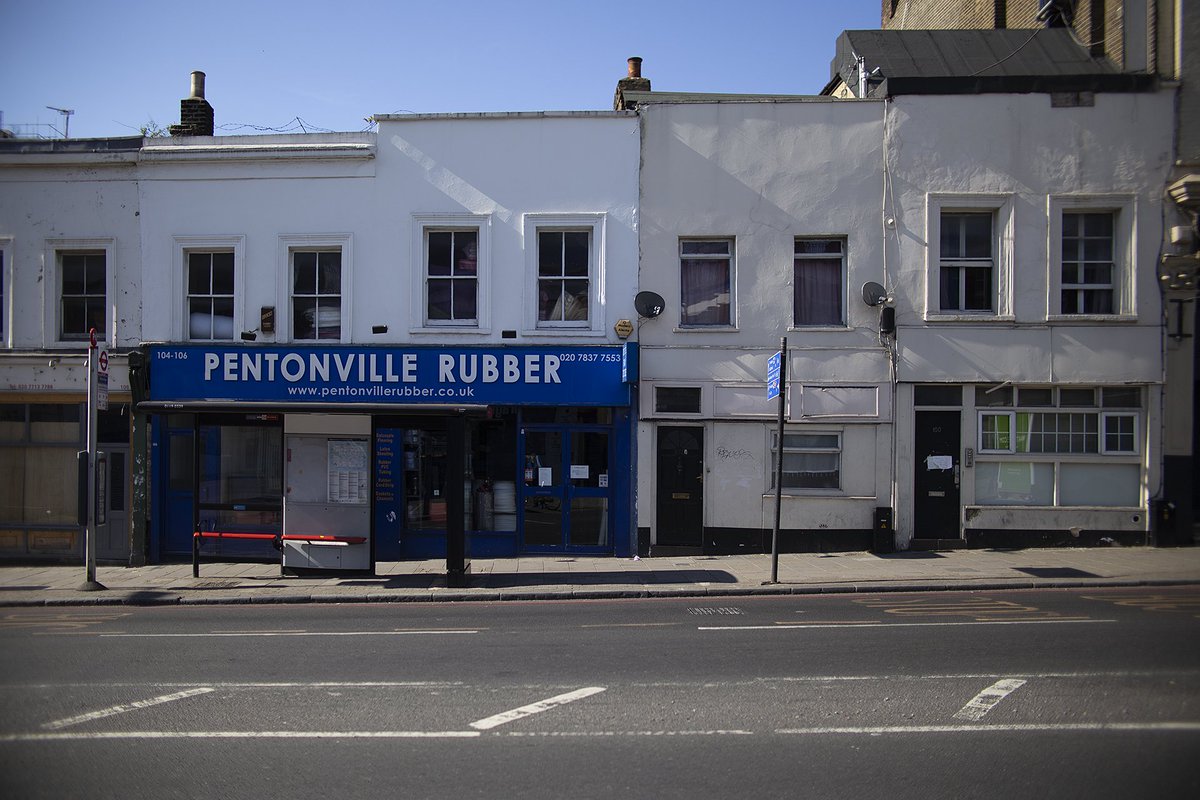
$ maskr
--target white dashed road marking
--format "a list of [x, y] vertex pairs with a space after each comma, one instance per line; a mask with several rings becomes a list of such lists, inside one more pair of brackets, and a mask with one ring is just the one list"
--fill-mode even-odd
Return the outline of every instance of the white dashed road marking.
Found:
[[587, 687], [559, 695], [470, 723], [470, 727], [479, 730], [487, 730], [518, 719], [545, 711], [551, 708], [591, 696], [605, 691], [605, 687]]
[[1027, 682], [1022, 679], [1002, 679], [980, 692], [961, 709], [954, 714], [954, 718], [972, 721], [978, 721], [1003, 699]]
[[84, 722], [112, 716], [131, 711], [154, 706], [197, 695], [208, 693], [214, 690], [209, 687], [198, 687], [145, 700], [124, 704], [115, 705], [107, 708], [47, 723], [41, 726], [49, 730], [56, 730]]

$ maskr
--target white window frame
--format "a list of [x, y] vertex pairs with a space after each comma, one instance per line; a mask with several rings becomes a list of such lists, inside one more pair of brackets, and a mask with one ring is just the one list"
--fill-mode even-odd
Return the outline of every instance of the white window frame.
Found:
[[[926, 199], [926, 222], [925, 319], [932, 322], [974, 321], [1014, 321], [1013, 289], [1014, 275], [1015, 207], [1013, 194], [964, 194], [930, 193]], [[940, 285], [942, 264], [940, 251], [941, 231], [941, 217], [942, 213], [988, 213], [992, 214], [993, 259], [992, 292], [993, 310], [967, 311], [956, 310], [944, 311], [940, 309]]]
[[[1099, 450], [1102, 455], [1108, 455], [1131, 456], [1140, 454], [1140, 413], [1132, 411], [1106, 411], [1100, 413]], [[1108, 420], [1114, 418], [1127, 418], [1133, 420], [1133, 446], [1131, 450], [1107, 449], [1107, 428]]]
[[13, 312], [14, 308], [13, 295], [13, 281], [14, 271], [12, 261], [12, 244], [13, 240], [11, 236], [0, 236], [0, 347], [9, 348], [14, 347], [13, 334]]
[[[1136, 250], [1136, 199], [1128, 195], [1053, 195], [1048, 198], [1048, 233], [1047, 318], [1052, 321], [1135, 321], [1137, 305], [1136, 286], [1136, 271], [1133, 267]], [[1063, 216], [1064, 212], [1085, 213], [1110, 213], [1114, 214], [1113, 237], [1113, 273], [1112, 278], [1113, 312], [1109, 314], [1063, 314], [1061, 308], [1062, 278], [1063, 260], [1062, 256]]]
[[[526, 300], [524, 314], [525, 325], [524, 336], [561, 336], [565, 334], [580, 336], [604, 336], [604, 327], [606, 255], [606, 233], [607, 215], [603, 213], [527, 213], [522, 218], [526, 268]], [[589, 287], [588, 320], [554, 321], [538, 319], [538, 267], [539, 241], [538, 232], [543, 231], [589, 231]]]
[[[737, 329], [737, 294], [736, 290], [737, 260], [737, 237], [730, 235], [679, 235], [676, 242], [676, 253], [678, 302], [677, 306], [678, 320], [677, 332], [702, 331], [728, 331]], [[730, 246], [728, 256], [711, 255], [707, 257], [716, 260], [728, 258], [729, 264], [729, 323], [685, 323], [683, 317], [683, 280], [682, 275], [684, 255], [683, 250], [683, 242], [728, 241]], [[706, 255], [690, 255], [690, 260], [706, 260]]]
[[[790, 329], [804, 331], [831, 330], [845, 330], [848, 326], [848, 235], [829, 234], [827, 235], [798, 235], [793, 237], [792, 285], [792, 317]], [[796, 261], [832, 260], [834, 253], [817, 253], [795, 254], [795, 244], [801, 241], [838, 241], [841, 246], [841, 251], [837, 256], [840, 261], [838, 323], [801, 323], [796, 320], [795, 294]]]
[[[306, 344], [350, 343], [352, 339], [351, 303], [353, 270], [352, 265], [352, 236], [348, 233], [334, 234], [287, 234], [278, 237], [279, 262], [276, 310], [276, 340]], [[293, 339], [294, 326], [292, 316], [293, 252], [336, 251], [341, 252], [340, 301], [340, 336], [339, 340]]]
[[[816, 429], [789, 427], [784, 429], [784, 436], [795, 435], [836, 436], [837, 444], [834, 448], [809, 447], [805, 448], [785, 448], [785, 452], [821, 454], [836, 453], [838, 483], [837, 487], [782, 487], [782, 493], [790, 495], [806, 495], [813, 494], [836, 495], [844, 493], [844, 461], [845, 439], [843, 430], [826, 428]], [[766, 492], [774, 492], [775, 488], [777, 448], [779, 434], [777, 430], [769, 430], [767, 443], [768, 473], [766, 484]]]
[[174, 236], [175, 262], [173, 294], [180, 309], [173, 322], [173, 338], [177, 341], [189, 341], [188, 272], [188, 258], [191, 253], [234, 252], [234, 341], [238, 341], [240, 332], [245, 331], [244, 292], [245, 271], [244, 266], [245, 235], [219, 235], [215, 236]]
[[[411, 323], [410, 333], [419, 335], [424, 334], [448, 335], [489, 333], [491, 329], [491, 215], [466, 213], [435, 214], [431, 213], [412, 214], [412, 228], [410, 302]], [[445, 320], [429, 321], [428, 316], [427, 283], [427, 232], [475, 230], [477, 234], [476, 319], [472, 322], [457, 320]]]
[[61, 339], [61, 300], [62, 282], [60, 254], [84, 251], [102, 251], [105, 256], [105, 275], [106, 283], [105, 296], [106, 330], [102, 341], [110, 347], [116, 347], [117, 338], [116, 271], [116, 240], [112, 238], [57, 238], [45, 240], [43, 275], [49, 276], [43, 287], [43, 309], [44, 313], [43, 346], [47, 348], [64, 349], [77, 349], [80, 345], [80, 339]]
[[[979, 454], [1016, 454], [1016, 426], [1015, 422], [1016, 412], [1012, 410], [997, 411], [980, 409], [977, 413], [977, 435], [976, 440]], [[1007, 448], [984, 448], [984, 437], [985, 433], [983, 423], [984, 417], [1006, 417], [1009, 421], [1009, 427], [1008, 431], [1009, 443]]]

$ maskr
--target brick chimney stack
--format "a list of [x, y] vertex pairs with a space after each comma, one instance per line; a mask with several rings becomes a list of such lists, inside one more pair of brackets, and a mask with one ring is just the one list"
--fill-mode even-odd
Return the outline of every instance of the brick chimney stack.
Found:
[[180, 123], [169, 127], [170, 136], [214, 136], [214, 110], [205, 98], [205, 72], [193, 71], [191, 75], [191, 96], [181, 101]]
[[628, 91], [647, 92], [651, 90], [651, 83], [649, 79], [641, 77], [641, 67], [643, 59], [635, 56], [627, 59], [628, 75], [618, 81], [614, 98], [614, 110], [631, 110], [635, 108], [637, 103], [626, 101], [624, 93]]

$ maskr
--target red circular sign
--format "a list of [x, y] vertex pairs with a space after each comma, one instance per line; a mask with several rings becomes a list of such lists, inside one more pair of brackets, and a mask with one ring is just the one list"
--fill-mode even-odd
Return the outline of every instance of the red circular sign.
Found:
[[107, 351], [101, 351], [99, 358], [99, 371], [103, 373], [108, 371], [108, 356]]

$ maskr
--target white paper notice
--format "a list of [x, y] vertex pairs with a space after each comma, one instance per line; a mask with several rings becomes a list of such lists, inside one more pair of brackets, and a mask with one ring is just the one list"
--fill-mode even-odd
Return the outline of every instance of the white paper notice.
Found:
[[598, 476], [598, 488], [608, 488], [608, 473], [600, 473]]
[[939, 470], [949, 470], [953, 469], [953, 456], [945, 455], [929, 455], [926, 460], [926, 466], [928, 471]]
[[553, 468], [549, 467], [538, 467], [538, 486], [550, 486], [552, 483], [552, 478]]
[[585, 464], [583, 465], [572, 464], [570, 467], [570, 479], [587, 479], [589, 476], [589, 466]]

